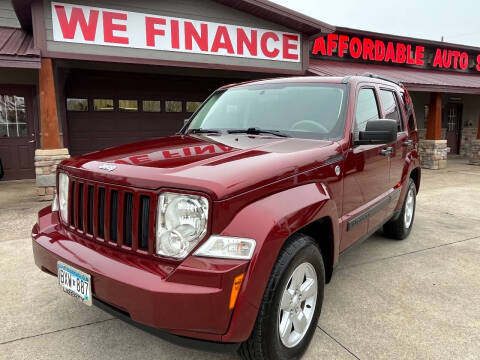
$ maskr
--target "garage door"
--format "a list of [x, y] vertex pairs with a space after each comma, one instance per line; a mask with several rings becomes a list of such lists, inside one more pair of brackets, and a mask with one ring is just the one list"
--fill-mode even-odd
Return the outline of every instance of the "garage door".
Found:
[[172, 135], [182, 127], [184, 120], [190, 116], [201, 103], [213, 90], [226, 83], [232, 82], [225, 79], [199, 78], [175, 76], [163, 76], [147, 74], [104, 73], [79, 71], [72, 71], [67, 82], [65, 104], [68, 132], [68, 145], [72, 156], [78, 155], [109, 147], [146, 139]]

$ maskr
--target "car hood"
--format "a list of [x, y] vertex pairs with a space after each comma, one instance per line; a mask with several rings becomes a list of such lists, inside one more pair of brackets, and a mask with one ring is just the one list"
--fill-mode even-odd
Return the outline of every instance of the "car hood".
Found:
[[135, 143], [107, 149], [67, 160], [60, 167], [78, 177], [126, 186], [156, 189], [167, 187], [194, 190], [208, 193], [215, 199], [220, 199], [235, 195], [311, 169], [320, 166], [330, 157], [337, 153], [338, 144], [330, 141], [238, 134], [210, 135], [179, 135]]

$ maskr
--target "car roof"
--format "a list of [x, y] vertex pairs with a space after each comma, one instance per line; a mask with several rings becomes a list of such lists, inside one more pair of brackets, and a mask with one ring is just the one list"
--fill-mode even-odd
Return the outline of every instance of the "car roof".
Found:
[[326, 76], [305, 76], [289, 77], [269, 78], [271, 79], [254, 80], [238, 83], [226, 85], [219, 89], [222, 90], [252, 85], [284, 84], [303, 83], [311, 83], [350, 84], [354, 84], [362, 82], [366, 82], [379, 84], [393, 86], [399, 88], [403, 88], [402, 84], [393, 80], [377, 76], [373, 74], [366, 74], [364, 75], [353, 75], [340, 77]]

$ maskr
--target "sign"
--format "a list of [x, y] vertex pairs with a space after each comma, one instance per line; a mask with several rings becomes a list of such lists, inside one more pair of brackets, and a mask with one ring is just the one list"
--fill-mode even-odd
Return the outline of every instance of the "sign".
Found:
[[289, 62], [300, 62], [300, 35], [296, 34], [249, 27], [216, 23], [157, 15], [84, 6], [52, 2], [53, 37], [54, 41], [145, 49], [249, 58]]
[[376, 63], [405, 65], [408, 66], [435, 69], [444, 69], [468, 72], [480, 72], [480, 53], [473, 53], [462, 50], [443, 47], [437, 47], [430, 45], [421, 45], [412, 43], [379, 39], [341, 34], [328, 34], [327, 36], [318, 38], [315, 41], [312, 48], [312, 56], [344, 58]]

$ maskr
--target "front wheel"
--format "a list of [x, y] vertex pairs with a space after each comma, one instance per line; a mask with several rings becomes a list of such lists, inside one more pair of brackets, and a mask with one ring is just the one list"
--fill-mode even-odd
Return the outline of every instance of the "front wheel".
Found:
[[384, 225], [383, 229], [386, 236], [394, 239], [401, 240], [405, 239], [410, 233], [413, 226], [414, 218], [415, 214], [416, 200], [416, 186], [413, 180], [410, 178], [408, 182], [408, 186], [407, 191], [401, 211], [400, 215], [395, 220], [391, 220]]
[[298, 359], [306, 350], [313, 336], [322, 307], [325, 279], [325, 271], [322, 256], [320, 250], [312, 238], [298, 233], [292, 237], [281, 251], [268, 282], [256, 322], [250, 338], [240, 347], [240, 354], [244, 360], [257, 360], [278, 359], [283, 360]]

